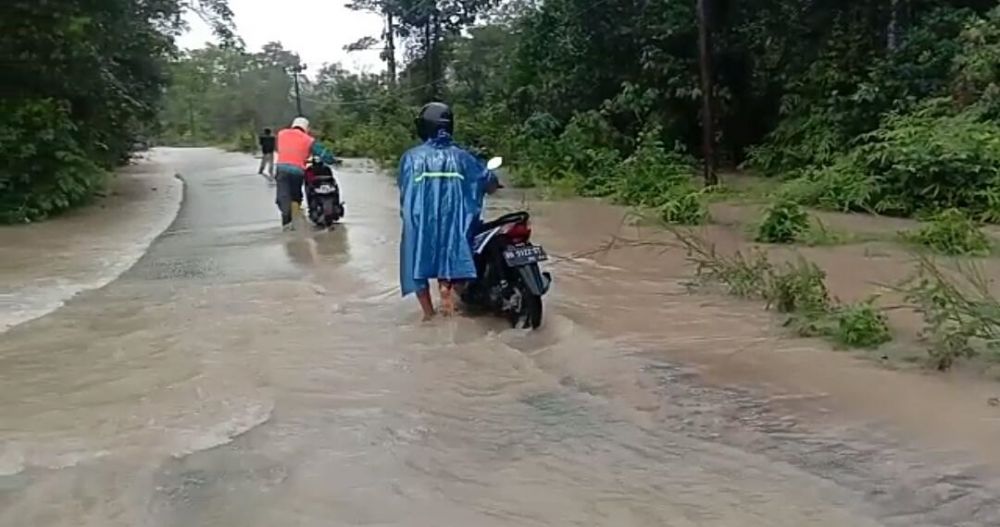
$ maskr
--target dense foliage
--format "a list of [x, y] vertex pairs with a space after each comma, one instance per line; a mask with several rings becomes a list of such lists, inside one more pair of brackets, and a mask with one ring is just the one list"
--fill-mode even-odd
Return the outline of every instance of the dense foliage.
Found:
[[[356, 0], [348, 6], [385, 16], [385, 30], [350, 45], [350, 50], [384, 46], [387, 74], [352, 73], [333, 63], [300, 78], [303, 111], [341, 154], [366, 155], [391, 163], [412, 141], [412, 115], [430, 98], [448, 99], [457, 108], [460, 140], [483, 154], [503, 153], [516, 181], [653, 208], [667, 221], [698, 222], [706, 218], [694, 176], [702, 126], [695, 3], [691, 0], [434, 0]], [[708, 19], [712, 30], [713, 86], [718, 163], [791, 180], [781, 195], [803, 205], [910, 215], [961, 207], [983, 221], [1000, 221], [1000, 79], [1000, 9], [994, 0], [903, 0], [827, 2], [808, 0], [712, 0]], [[228, 144], [249, 148], [261, 127], [279, 127], [297, 113], [289, 71], [300, 64], [297, 56], [274, 42], [253, 53], [229, 42], [185, 54], [168, 63], [179, 13], [195, 0], [101, 0], [82, 8], [69, 1], [63, 10], [14, 1], [15, 17], [5, 16], [0, 41], [6, 56], [18, 57], [10, 90], [20, 102], [0, 119], [0, 142], [23, 141], [28, 123], [42, 122], [72, 139], [62, 146], [66, 159], [44, 170], [38, 158], [3, 175], [3, 209], [19, 218], [40, 216], [86, 197], [107, 168], [127, 155], [131, 140], [158, 110], [161, 138], [173, 143]], [[29, 181], [50, 181], [65, 194], [56, 199], [30, 192]], [[223, 23], [229, 14], [221, 0], [199, 0], [197, 5]], [[173, 79], [161, 108], [155, 106], [167, 78]]]
[[84, 201], [100, 188], [108, 170], [127, 159], [136, 140], [153, 132], [148, 125], [154, 121], [161, 92], [167, 81], [165, 63], [174, 50], [173, 39], [183, 28], [181, 13], [194, 8], [213, 24], [224, 41], [228, 41], [230, 13], [223, 0], [103, 0], [90, 2], [6, 0], [0, 20], [0, 52], [5, 70], [0, 85], [0, 154], [5, 162], [0, 167], [0, 222], [23, 222], [42, 218]]
[[[293, 88], [293, 79], [288, 71], [301, 63], [297, 55], [284, 49], [280, 43], [271, 43], [264, 46], [260, 52], [250, 53], [236, 46], [210, 46], [181, 55], [169, 65], [171, 83], [166, 93], [160, 114], [161, 139], [169, 143], [182, 145], [221, 144], [247, 149], [255, 147], [257, 134], [264, 127], [277, 127], [288, 123], [296, 114], [295, 102], [290, 98]], [[305, 102], [305, 108], [312, 110], [316, 106], [311, 98]]]
[[[746, 2], [711, 1], [717, 136], [721, 164], [746, 167], [764, 175], [793, 179], [781, 192], [790, 201], [827, 208], [911, 215], [960, 206], [986, 221], [1000, 221], [1000, 189], [998, 185], [1000, 126], [1000, 11], [991, 0], [898, 0], [879, 2], [815, 2], [808, 0], [754, 0]], [[691, 191], [701, 126], [695, 2], [667, 0], [613, 2], [581, 0], [521, 1], [490, 11], [490, 2], [476, 2], [480, 24], [460, 34], [455, 25], [428, 38], [419, 21], [397, 17], [395, 36], [408, 45], [408, 59], [395, 76], [370, 79], [366, 93], [327, 108], [323, 116], [338, 129], [337, 142], [352, 153], [373, 153], [381, 159], [393, 159], [411, 140], [409, 121], [419, 104], [436, 94], [457, 106], [461, 139], [484, 153], [500, 152], [510, 159], [516, 183], [564, 189], [584, 195], [610, 196], [624, 203], [677, 210], [680, 195], [688, 205], [700, 200]], [[383, 0], [365, 8], [401, 14], [402, 2]], [[392, 114], [377, 113], [388, 106]]]

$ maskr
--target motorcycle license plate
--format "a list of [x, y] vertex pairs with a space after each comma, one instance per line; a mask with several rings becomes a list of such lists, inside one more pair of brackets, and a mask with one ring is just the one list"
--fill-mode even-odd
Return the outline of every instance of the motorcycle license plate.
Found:
[[507, 264], [512, 267], [517, 267], [536, 263], [548, 260], [548, 257], [544, 249], [540, 246], [522, 246], [507, 249], [504, 253], [504, 257]]
[[335, 192], [336, 188], [330, 185], [322, 185], [316, 189], [316, 193], [321, 194], [330, 194], [334, 192]]

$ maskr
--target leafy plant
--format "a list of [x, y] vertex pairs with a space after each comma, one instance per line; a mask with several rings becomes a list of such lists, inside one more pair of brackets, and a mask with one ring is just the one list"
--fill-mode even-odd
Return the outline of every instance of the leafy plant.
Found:
[[923, 317], [924, 327], [920, 334], [930, 345], [929, 354], [933, 364], [939, 370], [949, 370], [958, 359], [976, 357], [983, 349], [995, 351], [1000, 350], [1000, 304], [990, 287], [990, 281], [977, 265], [958, 262], [954, 270], [945, 270], [929, 257], [922, 255], [917, 260], [917, 269], [914, 273], [895, 288]]
[[232, 14], [223, 0], [165, 0], [153, 2], [123, 0], [50, 5], [37, 2], [5, 2], [0, 20], [0, 57], [4, 57], [0, 119], [0, 222], [20, 222], [40, 220], [83, 203], [102, 188], [108, 171], [129, 160], [137, 138], [155, 133], [156, 112], [167, 81], [167, 65], [175, 49], [172, 38], [184, 28], [185, 11], [195, 9], [223, 36], [230, 36]]
[[789, 315], [785, 326], [793, 327], [799, 336], [828, 338], [841, 345], [851, 347], [874, 348], [892, 339], [886, 315], [870, 302], [848, 305], [842, 305], [832, 299], [825, 283], [826, 273], [813, 263], [802, 258], [780, 265], [773, 264], [762, 250], [754, 249], [746, 253], [739, 251], [727, 256], [719, 254], [714, 245], [689, 232], [673, 229], [673, 233], [687, 252], [688, 260], [696, 266], [696, 275], [700, 283], [717, 283], [723, 285], [729, 293], [739, 297], [765, 300], [767, 308]]
[[962, 47], [961, 52], [956, 55], [953, 66], [954, 70], [953, 91], [959, 102], [966, 105], [977, 105], [985, 118], [995, 118], [1000, 116], [1000, 82], [997, 72], [1000, 67], [1000, 7], [994, 7], [985, 17], [972, 19], [963, 30], [958, 41]]
[[0, 223], [20, 223], [40, 220], [84, 202], [96, 191], [103, 187], [107, 173], [89, 158], [86, 152], [74, 138], [77, 131], [72, 121], [67, 106], [51, 99], [33, 100], [0, 100], [0, 151], [5, 153], [6, 169], [0, 171]]
[[842, 156], [827, 166], [806, 170], [803, 175], [786, 183], [779, 190], [779, 195], [786, 199], [802, 205], [843, 212], [856, 211], [870, 211], [872, 200], [877, 192], [875, 181], [855, 166], [848, 157]]
[[786, 199], [779, 199], [765, 211], [764, 217], [757, 230], [756, 241], [766, 243], [792, 243], [800, 235], [809, 228], [809, 215], [796, 203]]
[[659, 138], [659, 129], [654, 128], [643, 133], [640, 138], [639, 145], [635, 152], [621, 164], [617, 188], [615, 194], [616, 199], [625, 204], [652, 207], [658, 207], [678, 194], [688, 194], [694, 189], [692, 181], [693, 170], [691, 165], [683, 155], [676, 151], [667, 150]]
[[935, 215], [929, 223], [913, 234], [905, 234], [904, 237], [914, 242], [927, 247], [938, 253], [949, 255], [976, 255], [980, 256], [989, 255], [991, 248], [991, 244], [986, 234], [964, 213], [957, 209], [948, 209]]
[[794, 176], [804, 169], [825, 165], [831, 162], [847, 148], [849, 136], [845, 133], [837, 115], [829, 110], [796, 112], [780, 122], [778, 126], [770, 133], [764, 142], [750, 149], [748, 165], [768, 176]]
[[774, 267], [763, 250], [755, 249], [747, 253], [740, 251], [728, 256], [718, 253], [716, 246], [693, 234], [679, 229], [672, 229], [672, 233], [686, 250], [688, 261], [695, 265], [695, 274], [700, 283], [716, 283], [725, 286], [729, 294], [743, 298], [754, 298], [763, 299], [768, 286], [768, 279]]
[[708, 218], [709, 214], [703, 202], [701, 192], [691, 191], [683, 194], [679, 193], [670, 197], [658, 207], [659, 218], [665, 223], [669, 224], [692, 225], [696, 225], [704, 223]]
[[875, 348], [893, 339], [886, 315], [870, 302], [838, 306], [832, 313], [833, 326], [828, 329], [828, 335], [836, 342], [844, 346], [852, 348]]
[[938, 210], [950, 208], [962, 208], [978, 211], [985, 209], [985, 204], [981, 199], [981, 191], [994, 186], [1000, 179], [1000, 125], [982, 120], [970, 113], [941, 116], [938, 108], [929, 106], [918, 112], [890, 116], [882, 127], [865, 137], [864, 143], [851, 154], [855, 168], [877, 179], [881, 204], [876, 202], [876, 208], [899, 214], [910, 215], [926, 210]]
[[245, 130], [239, 133], [229, 146], [235, 151], [249, 153], [256, 151], [258, 147], [256, 134], [251, 130]]
[[825, 283], [826, 273], [813, 263], [800, 257], [795, 263], [787, 263], [783, 266], [773, 267], [768, 274], [766, 287], [764, 294], [768, 309], [773, 308], [782, 313], [803, 313], [812, 318], [829, 310], [831, 302]]

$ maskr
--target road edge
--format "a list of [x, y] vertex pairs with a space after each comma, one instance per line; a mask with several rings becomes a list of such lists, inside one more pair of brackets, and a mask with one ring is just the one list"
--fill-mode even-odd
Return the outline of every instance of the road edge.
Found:
[[[148, 167], [149, 177], [163, 184], [173, 186], [170, 192], [160, 192], [156, 193], [166, 211], [151, 221], [149, 228], [131, 241], [132, 245], [119, 247], [115, 250], [122, 259], [113, 266], [111, 271], [86, 282], [78, 283], [65, 288], [65, 293], [59, 295], [43, 306], [27, 310], [18, 315], [12, 315], [6, 320], [0, 319], [0, 336], [20, 326], [53, 313], [81, 294], [100, 289], [115, 281], [132, 268], [142, 259], [152, 246], [175, 222], [186, 198], [186, 183], [179, 173], [162, 161], [157, 161], [154, 152], [121, 169], [117, 177], [121, 177], [121, 173]], [[100, 206], [93, 203], [82, 210]], [[61, 221], [57, 217], [53, 222]]]

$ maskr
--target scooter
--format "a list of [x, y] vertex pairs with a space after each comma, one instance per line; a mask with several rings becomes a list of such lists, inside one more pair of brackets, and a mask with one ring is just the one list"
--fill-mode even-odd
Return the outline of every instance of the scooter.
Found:
[[[548, 260], [548, 256], [542, 246], [531, 243], [530, 214], [522, 211], [503, 215], [495, 220], [480, 225], [474, 234], [472, 245], [474, 260], [477, 270], [477, 279], [466, 285], [460, 297], [465, 304], [492, 312], [508, 319], [514, 328], [536, 329], [541, 326], [543, 317], [543, 305], [542, 298], [550, 289], [552, 282], [550, 273], [541, 271], [540, 263]], [[487, 170], [494, 171], [502, 166], [503, 159], [495, 156], [487, 164]]]
[[321, 228], [331, 228], [346, 215], [344, 204], [341, 200], [340, 188], [332, 168], [324, 163], [318, 157], [313, 157], [310, 161], [307, 171], [305, 184], [308, 207], [308, 217], [313, 224]]

